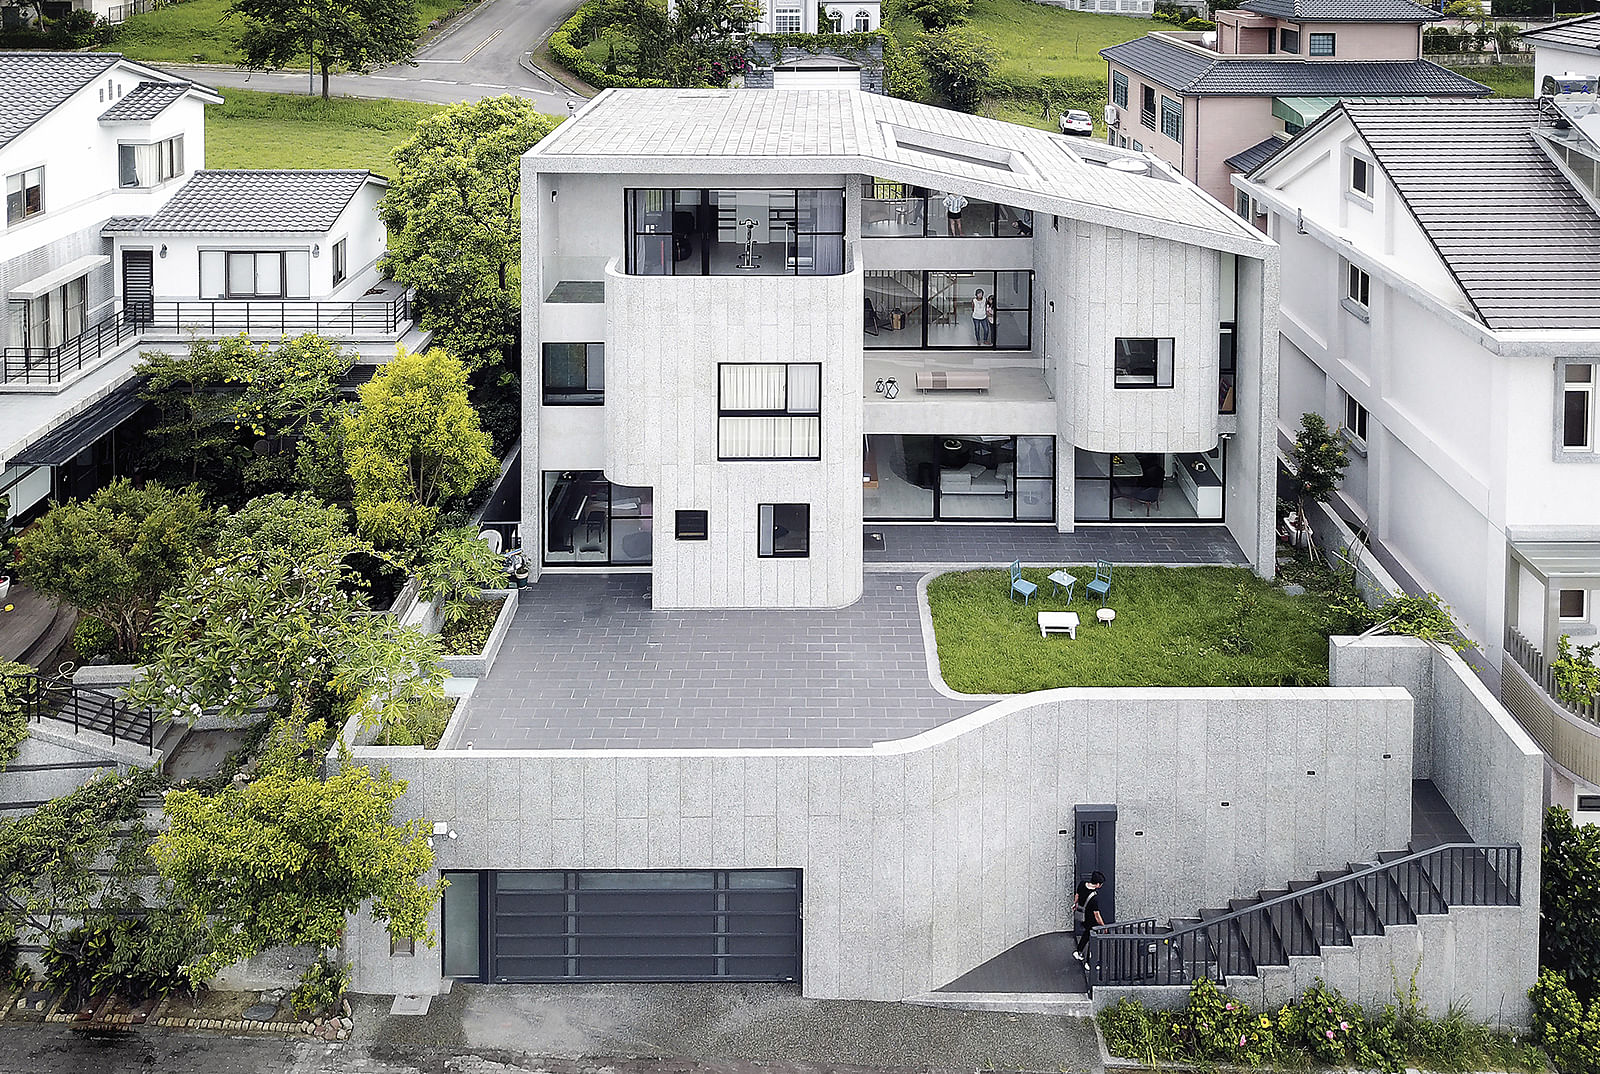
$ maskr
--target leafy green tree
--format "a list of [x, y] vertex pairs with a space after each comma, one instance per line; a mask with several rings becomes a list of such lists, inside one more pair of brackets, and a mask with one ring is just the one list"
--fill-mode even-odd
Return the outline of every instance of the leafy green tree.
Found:
[[223, 562], [249, 553], [279, 553], [287, 562], [302, 562], [324, 552], [348, 553], [361, 550], [367, 546], [350, 532], [349, 517], [342, 508], [324, 503], [312, 493], [302, 492], [290, 495], [275, 493], [256, 498], [224, 520], [215, 548], [215, 556]]
[[161, 596], [179, 580], [217, 536], [219, 518], [194, 487], [174, 491], [153, 482], [140, 487], [120, 478], [86, 499], [56, 506], [16, 540], [21, 580], [59, 604], [70, 604], [112, 626], [120, 653], [138, 656]]
[[238, 41], [248, 66], [254, 69], [280, 69], [308, 54], [314, 68], [320, 72], [322, 100], [329, 100], [329, 76], [334, 69], [364, 73], [374, 67], [410, 61], [414, 53], [420, 29], [415, 0], [231, 0], [228, 13], [242, 17], [245, 27]]
[[1540, 949], [1540, 964], [1562, 975], [1583, 1002], [1600, 1000], [1600, 825], [1574, 825], [1570, 813], [1557, 805], [1546, 810], [1543, 829]]
[[354, 487], [358, 531], [383, 548], [416, 548], [436, 527], [441, 503], [473, 493], [499, 471], [490, 436], [481, 429], [478, 416], [469, 402], [466, 371], [461, 363], [441, 348], [419, 353], [401, 352], [361, 389], [360, 408], [345, 419], [345, 456]]
[[311, 760], [326, 745], [316, 731], [291, 723], [276, 729], [254, 780], [210, 796], [191, 790], [168, 793], [164, 805], [168, 826], [154, 841], [150, 852], [164, 880], [207, 938], [207, 951], [188, 968], [192, 979], [199, 982], [233, 963], [280, 944], [338, 945], [348, 919], [370, 898], [374, 919], [386, 923], [393, 935], [433, 942], [427, 919], [442, 887], [424, 882], [434, 863], [423, 820], [396, 824], [392, 808], [407, 786], [381, 768], [376, 774], [342, 757], [332, 777], [320, 780]]
[[1297, 505], [1302, 521], [1309, 518], [1308, 509], [1311, 504], [1326, 501], [1341, 485], [1349, 460], [1344, 439], [1339, 432], [1331, 428], [1321, 414], [1309, 412], [1302, 415], [1301, 428], [1291, 449], [1291, 459], [1296, 475]]
[[639, 77], [659, 79], [677, 86], [726, 85], [731, 74], [739, 70], [743, 52], [742, 37], [759, 27], [763, 17], [760, 4], [754, 0], [677, 0], [670, 14], [663, 0], [612, 0], [607, 11], [609, 22], [637, 44], [636, 70]]
[[906, 0], [903, 10], [908, 15], [917, 19], [925, 29], [935, 32], [951, 28], [966, 22], [970, 14], [970, 0]]
[[958, 28], [926, 33], [916, 44], [915, 53], [928, 73], [930, 87], [951, 109], [972, 113], [977, 111], [992, 78], [998, 56], [998, 52], [989, 36], [967, 28]]
[[0, 660], [0, 773], [15, 760], [28, 733], [28, 724], [24, 702], [27, 678], [35, 669], [25, 664]]
[[423, 324], [434, 331], [436, 341], [474, 368], [500, 364], [515, 342], [521, 301], [519, 282], [521, 223], [517, 212], [521, 156], [554, 128], [558, 119], [538, 113], [533, 102], [511, 95], [448, 107], [418, 124], [415, 134], [395, 150], [396, 171], [379, 210], [389, 233], [388, 251], [381, 265], [398, 281], [416, 289]]
[[441, 531], [431, 539], [417, 570], [421, 594], [425, 599], [441, 601], [442, 618], [447, 623], [455, 623], [465, 618], [471, 607], [469, 598], [479, 590], [506, 581], [505, 560], [488, 547], [470, 527]]

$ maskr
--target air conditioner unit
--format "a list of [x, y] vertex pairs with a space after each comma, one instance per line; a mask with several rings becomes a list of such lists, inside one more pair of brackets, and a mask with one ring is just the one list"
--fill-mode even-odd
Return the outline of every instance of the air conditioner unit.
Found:
[[1103, 115], [1105, 125], [1109, 128], [1117, 128], [1120, 124], [1120, 112], [1116, 105], [1106, 104]]

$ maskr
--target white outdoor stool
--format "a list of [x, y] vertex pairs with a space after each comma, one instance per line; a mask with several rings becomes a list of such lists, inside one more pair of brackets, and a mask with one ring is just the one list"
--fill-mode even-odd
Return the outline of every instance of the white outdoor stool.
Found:
[[1078, 613], [1070, 612], [1039, 612], [1037, 616], [1041, 637], [1047, 637], [1049, 632], [1065, 632], [1070, 639], [1075, 639], [1079, 621]]
[[1116, 612], [1110, 608], [1100, 608], [1096, 613], [1097, 621], [1103, 625], [1109, 625], [1116, 619]]

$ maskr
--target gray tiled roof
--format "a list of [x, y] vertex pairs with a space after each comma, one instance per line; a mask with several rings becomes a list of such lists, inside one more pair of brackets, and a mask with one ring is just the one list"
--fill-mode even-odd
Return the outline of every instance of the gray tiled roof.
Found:
[[101, 122], [138, 122], [153, 119], [173, 103], [183, 97], [192, 87], [189, 83], [143, 81], [99, 116]]
[[1273, 156], [1287, 143], [1287, 139], [1272, 136], [1227, 158], [1225, 162], [1229, 167], [1244, 173], [1248, 173]]
[[271, 232], [318, 233], [328, 231], [356, 193], [366, 182], [385, 182], [368, 171], [251, 170], [247, 171], [199, 170], [143, 228], [148, 232]]
[[1558, 169], [1529, 132], [1536, 122], [1537, 104], [1529, 99], [1496, 98], [1479, 101], [1344, 102], [1342, 108], [1486, 325], [1496, 329], [1600, 329], [1600, 276], [1586, 269], [1600, 263], [1600, 215]]
[[1524, 32], [1520, 35], [1538, 44], [1550, 44], [1578, 48], [1600, 49], [1600, 14], [1589, 14]]
[[0, 147], [5, 145], [64, 102], [81, 88], [92, 82], [121, 59], [118, 54], [63, 52], [0, 52], [0, 100], [6, 103], [0, 110]]
[[1442, 16], [1434, 10], [1408, 0], [1248, 0], [1239, 7], [1243, 10], [1293, 21], [1384, 22], [1423, 22], [1439, 20]]
[[1188, 96], [1485, 96], [1490, 88], [1427, 61], [1316, 61], [1292, 59], [1212, 57], [1155, 35], [1148, 35], [1101, 50], [1101, 56], [1146, 78]]
[[102, 227], [102, 234], [138, 232], [144, 230], [152, 218], [148, 216], [112, 216]]

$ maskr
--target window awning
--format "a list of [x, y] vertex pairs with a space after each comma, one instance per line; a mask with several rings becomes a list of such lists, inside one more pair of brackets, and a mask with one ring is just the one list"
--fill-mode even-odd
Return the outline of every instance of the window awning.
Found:
[[14, 300], [27, 300], [39, 297], [72, 280], [110, 263], [111, 259], [108, 255], [88, 255], [74, 260], [56, 269], [7, 289], [7, 297]]
[[1326, 112], [1339, 103], [1340, 97], [1280, 97], [1273, 99], [1272, 113], [1275, 117], [1302, 127], [1308, 126]]
[[146, 383], [148, 377], [138, 377], [93, 403], [88, 410], [72, 418], [22, 451], [10, 461], [10, 465], [29, 466], [63, 466], [144, 408], [146, 401], [139, 395]]

